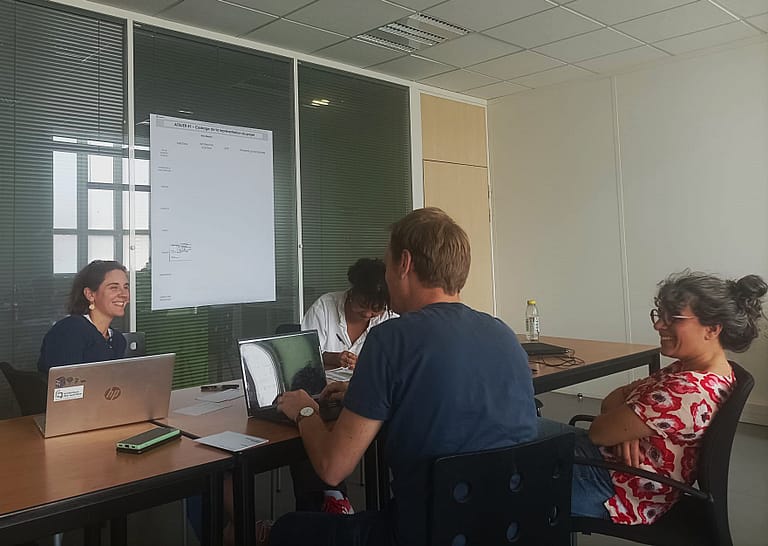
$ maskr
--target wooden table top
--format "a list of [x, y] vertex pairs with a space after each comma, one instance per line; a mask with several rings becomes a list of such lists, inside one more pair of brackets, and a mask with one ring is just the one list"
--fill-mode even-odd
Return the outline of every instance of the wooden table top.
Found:
[[31, 416], [0, 421], [0, 435], [4, 445], [0, 458], [0, 515], [163, 475], [230, 459], [231, 454], [204, 446], [186, 438], [163, 445], [139, 455], [118, 453], [115, 447], [116, 442], [152, 428], [153, 424], [146, 422], [44, 439]]
[[[225, 431], [230, 431], [259, 437], [267, 439], [272, 443], [282, 442], [299, 438], [298, 429], [293, 425], [276, 423], [248, 417], [244, 396], [220, 403], [224, 406], [230, 406], [213, 412], [198, 416], [192, 416], [175, 413], [174, 410], [201, 403], [196, 397], [210, 393], [201, 392], [199, 387], [193, 387], [173, 391], [171, 396], [169, 418], [157, 421], [179, 429], [191, 435], [201, 437]], [[244, 394], [241, 381], [229, 381], [225, 383], [240, 383], [239, 393]]]
[[[573, 355], [584, 363], [572, 364], [563, 363], [563, 358], [559, 356], [531, 356], [529, 360], [535, 378], [558, 373], [578, 367], [584, 367], [633, 355], [645, 355], [650, 357], [658, 353], [660, 346], [576, 339], [546, 336], [542, 336], [539, 341], [567, 348], [573, 350]], [[525, 341], [524, 335], [517, 335], [521, 342]]]

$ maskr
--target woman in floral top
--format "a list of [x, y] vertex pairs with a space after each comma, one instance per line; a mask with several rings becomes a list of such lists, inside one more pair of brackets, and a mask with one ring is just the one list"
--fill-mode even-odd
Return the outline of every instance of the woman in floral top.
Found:
[[[576, 455], [614, 460], [690, 484], [695, 482], [699, 447], [711, 419], [732, 391], [735, 379], [724, 350], [743, 352], [757, 335], [757, 321], [762, 314], [761, 298], [766, 294], [768, 286], [759, 276], [751, 275], [736, 281], [723, 280], [710, 275], [685, 271], [660, 282], [651, 320], [660, 337], [661, 353], [677, 361], [648, 377], [611, 392], [602, 402], [601, 413], [593, 422], [587, 434], [577, 435]], [[603, 518], [625, 524], [652, 524], [676, 502], [678, 494], [672, 487], [628, 474], [601, 468], [576, 465], [574, 469], [572, 511], [574, 515]]]

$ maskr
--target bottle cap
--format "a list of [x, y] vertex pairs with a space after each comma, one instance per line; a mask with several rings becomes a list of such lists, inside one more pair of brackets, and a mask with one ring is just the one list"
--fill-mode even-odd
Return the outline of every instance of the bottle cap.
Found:
[[530, 305], [536, 305], [536, 300], [532, 299], [528, 300], [527, 299], [527, 304]]

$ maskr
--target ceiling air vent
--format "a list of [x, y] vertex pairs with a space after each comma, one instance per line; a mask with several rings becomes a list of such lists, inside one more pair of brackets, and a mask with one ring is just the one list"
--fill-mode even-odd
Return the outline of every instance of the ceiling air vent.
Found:
[[357, 39], [392, 49], [409, 53], [435, 45], [454, 38], [468, 34], [470, 30], [436, 18], [417, 13], [410, 16], [383, 26], [356, 37]]

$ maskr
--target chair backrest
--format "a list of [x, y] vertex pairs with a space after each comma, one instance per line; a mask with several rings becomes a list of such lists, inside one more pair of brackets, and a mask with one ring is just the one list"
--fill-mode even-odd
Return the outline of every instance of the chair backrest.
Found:
[[301, 325], [297, 323], [284, 323], [286, 324], [281, 324], [277, 326], [275, 334], [279, 335], [298, 332], [302, 331], [301, 330]]
[[518, 546], [564, 546], [570, 544], [571, 485], [574, 443], [574, 433], [567, 433], [507, 448], [442, 457], [433, 464], [432, 475], [430, 526], [431, 546], [485, 545], [489, 546], [513, 543]]
[[144, 356], [146, 355], [145, 332], [124, 332], [123, 335], [126, 341], [126, 348], [124, 356], [126, 358]]
[[748, 397], [754, 386], [754, 379], [751, 374], [735, 362], [730, 362], [737, 382], [730, 396], [715, 414], [704, 436], [699, 454], [697, 473], [699, 488], [710, 493], [713, 499], [711, 518], [719, 536], [715, 543], [723, 545], [731, 544], [728, 516], [727, 495], [730, 458], [734, 438], [739, 419]]
[[47, 378], [36, 371], [21, 371], [14, 368], [7, 362], [0, 362], [0, 369], [5, 376], [18, 402], [22, 415], [34, 415], [46, 412]]

